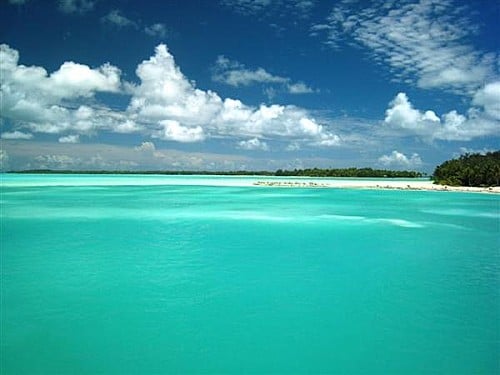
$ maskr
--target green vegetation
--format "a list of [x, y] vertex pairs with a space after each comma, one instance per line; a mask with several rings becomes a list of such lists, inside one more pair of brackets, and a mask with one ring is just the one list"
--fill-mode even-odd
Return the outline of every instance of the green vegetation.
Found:
[[349, 177], [404, 178], [417, 178], [425, 176], [422, 172], [408, 171], [401, 171], [381, 170], [369, 168], [322, 169], [313, 168], [311, 169], [304, 169], [284, 170], [280, 169], [275, 172], [269, 171], [248, 171], [244, 170], [236, 171], [125, 171], [121, 170], [115, 171], [101, 171], [103, 170], [89, 171], [55, 170], [45, 169], [16, 171], [11, 173], [28, 173], [51, 174], [148, 174], [171, 175], [242, 175], [265, 176], [281, 176], [320, 177]]
[[312, 169], [303, 169], [290, 171], [286, 170], [279, 170], [274, 174], [277, 176], [293, 176], [316, 177], [367, 177], [374, 178], [372, 177], [381, 178], [419, 178], [424, 176], [424, 173], [413, 171], [401, 171], [383, 170], [368, 168], [355, 168], [333, 169], [322, 169], [314, 168]]
[[485, 186], [500, 186], [500, 150], [494, 152], [490, 152], [484, 155], [480, 154], [465, 154], [456, 159], [446, 161], [437, 167], [434, 172], [433, 177], [434, 182], [441, 185], [462, 186], [474, 186], [478, 187]]

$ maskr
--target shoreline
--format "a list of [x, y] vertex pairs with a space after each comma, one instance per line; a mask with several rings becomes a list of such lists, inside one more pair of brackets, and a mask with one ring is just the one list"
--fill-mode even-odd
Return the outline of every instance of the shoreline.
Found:
[[101, 187], [110, 186], [201, 186], [224, 187], [260, 187], [293, 188], [326, 188], [349, 189], [385, 190], [424, 191], [442, 191], [496, 194], [500, 193], [500, 186], [492, 187], [470, 187], [435, 185], [430, 179], [381, 179], [359, 178], [330, 178], [296, 177], [238, 176], [202, 175], [179, 176], [155, 175], [87, 175], [53, 174], [49, 175], [33, 174], [7, 174], [0, 177], [0, 188], [11, 187], [76, 186], [80, 187], [85, 186]]
[[255, 186], [273, 187], [294, 188], [326, 188], [349, 189], [385, 190], [421, 191], [466, 192], [481, 193], [500, 194], [500, 186], [492, 187], [473, 187], [457, 186], [439, 185], [435, 184], [431, 181], [366, 181], [347, 180], [345, 181], [327, 181], [323, 182], [311, 181], [258, 181], [253, 184]]

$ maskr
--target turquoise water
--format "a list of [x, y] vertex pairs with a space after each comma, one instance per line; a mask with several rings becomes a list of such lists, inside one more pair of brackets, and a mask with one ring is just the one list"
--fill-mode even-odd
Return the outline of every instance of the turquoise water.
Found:
[[[1, 374], [62, 373], [66, 374], [229, 373], [410, 373], [489, 374], [499, 372], [500, 343], [499, 310], [500, 302], [499, 197], [495, 195], [442, 192], [246, 187], [250, 178], [129, 176], [43, 176], [3, 175], [1, 193]], [[229, 182], [232, 186], [212, 186]]]

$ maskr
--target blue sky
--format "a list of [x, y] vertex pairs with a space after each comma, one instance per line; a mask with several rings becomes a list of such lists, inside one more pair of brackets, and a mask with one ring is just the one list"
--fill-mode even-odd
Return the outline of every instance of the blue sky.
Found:
[[483, 152], [499, 148], [500, 128], [500, 3], [496, 1], [411, 0], [391, 1], [345, 0], [172, 0], [168, 1], [98, 0], [6, 0], [0, 6], [1, 130], [0, 159], [4, 170], [41, 168], [64, 169], [270, 170], [311, 167], [367, 167], [432, 171], [440, 162], [465, 152]]

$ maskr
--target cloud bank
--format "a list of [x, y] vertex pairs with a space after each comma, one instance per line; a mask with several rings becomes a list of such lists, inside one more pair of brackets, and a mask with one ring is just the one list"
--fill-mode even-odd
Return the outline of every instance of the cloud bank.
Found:
[[[254, 107], [246, 105], [239, 100], [229, 98], [223, 99], [214, 91], [197, 89], [195, 84], [184, 76], [166, 45], [161, 44], [156, 47], [154, 55], [137, 66], [136, 73], [140, 81], [136, 86], [122, 82], [120, 69], [107, 63], [95, 68], [69, 61], [63, 63], [59, 69], [51, 73], [39, 66], [26, 66], [19, 64], [19, 52], [4, 43], [0, 47], [0, 68], [3, 79], [1, 87], [2, 101], [1, 105], [2, 115], [14, 124], [18, 131], [61, 134], [60, 142], [76, 142], [79, 135], [92, 135], [104, 131], [118, 133], [140, 133], [146, 136], [162, 140], [186, 143], [199, 142], [212, 138], [265, 138], [273, 140], [285, 140], [328, 147], [339, 145], [340, 138], [314, 119], [307, 110], [293, 106], [274, 105]], [[119, 95], [130, 95], [129, 105], [122, 110], [111, 109], [96, 101], [96, 94], [101, 92]]]
[[423, 111], [415, 109], [405, 93], [399, 93], [390, 104], [384, 120], [385, 125], [392, 130], [396, 130], [399, 135], [406, 136], [410, 135], [420, 137], [426, 141], [440, 140], [449, 141], [468, 141], [475, 138], [498, 134], [500, 122], [500, 94], [500, 81], [487, 85], [478, 91], [473, 101], [477, 106], [471, 107], [465, 115], [459, 114], [455, 109], [438, 117], [434, 111], [430, 110]]

